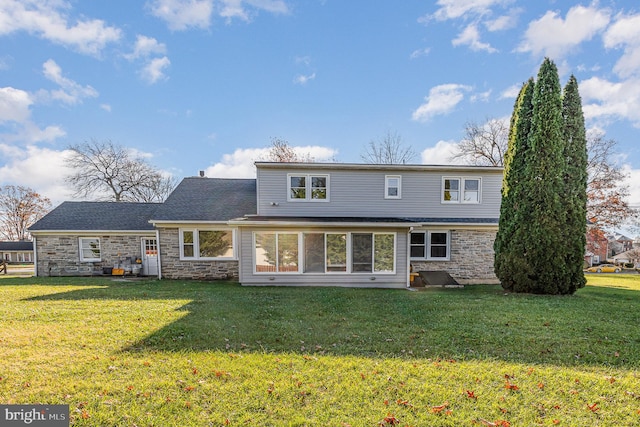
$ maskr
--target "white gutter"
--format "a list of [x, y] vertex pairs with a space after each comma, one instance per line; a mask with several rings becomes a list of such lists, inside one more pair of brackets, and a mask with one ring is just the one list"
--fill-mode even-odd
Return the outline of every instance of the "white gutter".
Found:
[[34, 270], [34, 274], [37, 278], [38, 274], [38, 270], [37, 255], [37, 240], [35, 236], [33, 236], [33, 254]]
[[161, 251], [159, 231], [159, 230], [156, 230], [156, 235], [157, 249], [158, 253], [157, 253], [158, 273], [158, 279], [162, 279], [162, 272]]

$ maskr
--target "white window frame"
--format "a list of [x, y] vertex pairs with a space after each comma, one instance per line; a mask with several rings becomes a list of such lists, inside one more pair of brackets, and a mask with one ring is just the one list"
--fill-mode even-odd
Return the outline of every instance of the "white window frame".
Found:
[[[287, 200], [291, 202], [328, 202], [330, 198], [330, 175], [326, 174], [305, 174], [289, 173], [287, 176]], [[292, 197], [291, 186], [291, 177], [305, 177], [305, 198], [296, 198]], [[324, 178], [326, 183], [325, 192], [327, 193], [325, 198], [312, 198], [313, 190], [312, 183], [314, 178]]]
[[[450, 230], [439, 230], [436, 229], [432, 230], [420, 230], [411, 232], [410, 234], [425, 234], [425, 242], [424, 246], [425, 252], [425, 257], [410, 257], [411, 260], [443, 261], [450, 261], [451, 255], [451, 234]], [[432, 239], [432, 233], [441, 234], [446, 234], [446, 257], [431, 257]], [[409, 241], [411, 241], [411, 236], [409, 236]], [[410, 251], [412, 246], [410, 243]]]
[[[401, 199], [402, 181], [402, 175], [385, 175], [385, 192], [384, 199]], [[393, 188], [397, 188], [396, 195], [390, 195], [389, 190]], [[395, 186], [391, 185], [390, 183], [393, 179], [397, 180], [397, 185]]]
[[[79, 237], [78, 239], [79, 257], [81, 262], [101, 262], [102, 251], [101, 246], [101, 241], [99, 237]], [[97, 241], [98, 245], [98, 249], [100, 253], [100, 257], [89, 257], [85, 258], [83, 249], [86, 247], [82, 244], [86, 241]], [[86, 249], [91, 249], [87, 246]]]
[[[209, 261], [224, 260], [236, 260], [237, 258], [236, 229], [232, 229], [219, 227], [211, 228], [206, 227], [204, 228], [179, 228], [179, 244], [180, 260], [188, 261], [201, 260]], [[228, 257], [200, 257], [199, 238], [199, 231], [222, 231], [231, 233], [232, 247], [232, 256]], [[193, 232], [193, 256], [184, 256], [184, 232]]]
[[[344, 274], [367, 275], [392, 275], [396, 274], [397, 268], [397, 254], [398, 241], [397, 232], [371, 231], [359, 231], [355, 232], [339, 231], [329, 231], [316, 233], [325, 235], [325, 245], [324, 252], [325, 268], [324, 273], [314, 272], [304, 272], [304, 253], [305, 249], [304, 244], [304, 237], [305, 231], [295, 231], [295, 232], [279, 230], [265, 230], [263, 231], [254, 231], [252, 238], [253, 250], [252, 248], [253, 268], [253, 273], [257, 275], [292, 274], [312, 275], [317, 274], [335, 275]], [[275, 272], [258, 272], [256, 261], [256, 235], [261, 233], [274, 234], [277, 242], [279, 234], [297, 234], [298, 238], [298, 271], [279, 272], [277, 263]], [[352, 234], [372, 234], [372, 271], [368, 272], [354, 272], [352, 259], [353, 251]], [[326, 248], [327, 234], [342, 234], [346, 235], [346, 271], [329, 271], [327, 267], [326, 258]], [[393, 235], [393, 271], [375, 271], [375, 240], [377, 235]], [[276, 244], [276, 253], [277, 251], [277, 243]]]
[[[480, 204], [482, 199], [482, 181], [481, 177], [467, 176], [442, 176], [441, 197], [441, 203], [446, 204]], [[458, 200], [445, 200], [445, 182], [448, 180], [457, 180], [459, 185], [458, 190]], [[466, 191], [465, 190], [465, 181], [478, 181], [478, 189], [477, 191], [478, 195], [477, 200], [470, 201], [466, 201], [465, 198]]]

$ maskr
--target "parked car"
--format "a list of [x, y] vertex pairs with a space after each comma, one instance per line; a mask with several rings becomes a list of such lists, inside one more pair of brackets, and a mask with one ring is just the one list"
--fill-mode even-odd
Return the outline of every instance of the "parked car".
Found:
[[593, 266], [586, 269], [586, 271], [591, 272], [598, 272], [596, 273], [605, 272], [612, 272], [617, 273], [622, 271], [621, 267], [611, 264], [600, 264], [602, 265]]

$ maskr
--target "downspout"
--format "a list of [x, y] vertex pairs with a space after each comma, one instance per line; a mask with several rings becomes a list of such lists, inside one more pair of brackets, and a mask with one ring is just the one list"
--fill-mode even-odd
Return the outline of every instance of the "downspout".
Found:
[[156, 229], [156, 235], [157, 249], [158, 253], [157, 253], [158, 273], [158, 279], [162, 279], [162, 273], [161, 264], [162, 266], [161, 257], [161, 251], [160, 238], [159, 231], [160, 230]]
[[411, 264], [410, 260], [411, 252], [411, 248], [410, 244], [411, 240], [411, 233], [414, 229], [413, 225], [411, 228], [410, 226], [407, 234], [406, 249], [406, 263], [407, 263], [406, 267], [406, 271], [407, 288], [410, 288], [411, 284]]
[[33, 255], [34, 269], [34, 273], [35, 277], [38, 277], [38, 272], [37, 253], [37, 239], [34, 235], [33, 237]]

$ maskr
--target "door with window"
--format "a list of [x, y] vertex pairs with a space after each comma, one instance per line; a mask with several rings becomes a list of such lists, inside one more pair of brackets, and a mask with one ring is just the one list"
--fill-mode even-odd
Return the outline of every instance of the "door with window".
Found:
[[157, 239], [155, 238], [142, 238], [142, 274], [146, 276], [157, 276], [159, 271], [159, 259]]

